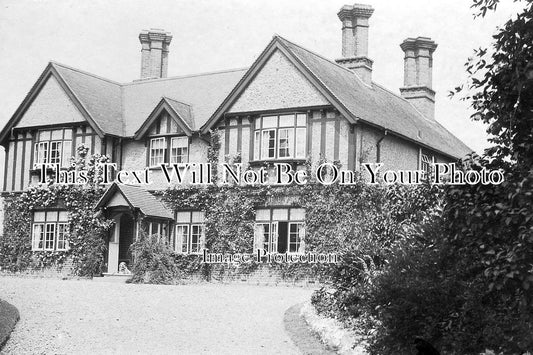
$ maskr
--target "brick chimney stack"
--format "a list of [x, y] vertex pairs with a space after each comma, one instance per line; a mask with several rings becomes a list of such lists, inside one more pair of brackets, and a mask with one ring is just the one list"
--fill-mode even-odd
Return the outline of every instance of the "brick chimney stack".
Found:
[[426, 118], [434, 119], [435, 113], [435, 91], [432, 90], [432, 57], [433, 53], [437, 47], [436, 43], [428, 37], [419, 37], [415, 38], [407, 38], [400, 46], [404, 53], [404, 87], [400, 88], [401, 96], [410, 101]]
[[168, 65], [168, 48], [173, 36], [170, 33], [160, 29], [151, 29], [149, 30], [144, 30], [139, 34], [139, 39], [142, 46], [141, 53], [141, 79], [150, 79], [163, 78], [167, 77]]
[[373, 13], [374, 9], [370, 5], [360, 4], [344, 5], [337, 14], [342, 23], [342, 58], [336, 60], [336, 62], [355, 72], [366, 84], [371, 85], [372, 66], [373, 62], [368, 56], [368, 45], [369, 19]]

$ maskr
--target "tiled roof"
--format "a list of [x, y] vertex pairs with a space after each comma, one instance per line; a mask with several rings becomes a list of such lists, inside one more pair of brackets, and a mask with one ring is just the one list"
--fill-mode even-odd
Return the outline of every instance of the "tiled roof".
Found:
[[[141, 80], [126, 84], [121, 84], [57, 63], [52, 63], [64, 80], [104, 133], [128, 137], [132, 137], [145, 121], [163, 97], [193, 130], [198, 130], [209, 120], [243, 77], [248, 69], [240, 69], [152, 80]], [[352, 115], [369, 124], [380, 127], [452, 157], [460, 158], [472, 150], [435, 120], [426, 118], [406, 100], [375, 83], [370, 86], [364, 84], [354, 73], [332, 61], [299, 46], [279, 36], [275, 36], [272, 43], [278, 43], [297, 59]]]
[[[132, 83], [123, 85], [123, 112], [125, 123], [125, 136], [133, 136], [159, 102], [162, 97], [171, 98], [192, 106], [194, 122], [193, 127], [200, 128], [211, 116], [218, 106], [234, 87], [247, 69], [233, 70], [186, 76], [161, 79], [137, 81]], [[172, 106], [175, 108], [181, 110], [178, 106]]]
[[103, 132], [107, 134], [130, 137], [138, 130], [163, 96], [192, 129], [202, 126], [214, 112], [218, 106], [245, 73], [246, 69], [238, 69], [186, 76], [175, 77], [160, 79], [135, 81], [127, 84], [121, 84], [54, 62], [52, 64]]
[[173, 219], [172, 213], [154, 196], [149, 192], [141, 187], [121, 184], [113, 183], [108, 189], [97, 204], [96, 208], [104, 207], [113, 195], [118, 191], [120, 191], [124, 197], [132, 207], [139, 209], [144, 216], [168, 219]]
[[166, 97], [164, 98], [176, 112], [189, 127], [193, 132], [196, 128], [193, 113], [192, 106], [170, 98]]
[[57, 71], [71, 90], [88, 112], [95, 122], [104, 133], [113, 135], [122, 136], [124, 131], [123, 129], [121, 89], [121, 85], [115, 82], [54, 62], [51, 64]]
[[426, 118], [406, 100], [375, 83], [371, 87], [366, 85], [351, 71], [321, 56], [299, 46], [277, 35], [278, 40], [306, 66], [309, 70], [353, 115], [365, 122], [378, 126], [449, 155], [458, 158], [473, 151], [435, 120]]

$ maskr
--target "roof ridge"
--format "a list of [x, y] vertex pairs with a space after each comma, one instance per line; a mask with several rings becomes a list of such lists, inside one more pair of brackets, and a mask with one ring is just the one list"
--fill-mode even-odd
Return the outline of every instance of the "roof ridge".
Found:
[[113, 84], [121, 86], [124, 85], [120, 83], [111, 79], [106, 78], [86, 71], [66, 65], [55, 61], [50, 61], [51, 65], [56, 65], [79, 73], [82, 74], [93, 77], [100, 80], [106, 81]]
[[356, 76], [357, 76], [354, 72], [347, 68], [339, 64], [333, 60], [329, 59], [322, 55], [316, 52], [306, 48], [290, 40], [286, 39], [286, 38], [276, 34], [275, 37], [278, 37], [283, 40], [295, 46], [312, 54], [346, 71]]
[[318, 53], [308, 49], [289, 40], [281, 36], [277, 35], [274, 36], [278, 37], [283, 40], [288, 42], [293, 45], [329, 63], [347, 72], [355, 77], [362, 85], [367, 87], [372, 90], [372, 86], [366, 83], [353, 71], [339, 64], [333, 60], [329, 59], [322, 55]]
[[182, 101], [176, 99], [163, 95], [162, 98], [168, 100], [174, 101], [181, 104], [186, 105], [190, 107], [192, 107], [192, 104]]
[[141, 84], [157, 82], [171, 80], [181, 79], [195, 77], [220, 74], [248, 70], [247, 66], [242, 68], [238, 68], [222, 70], [207, 72], [202, 73], [190, 74], [180, 76], [176, 76], [164, 78], [137, 80], [131, 82], [120, 84], [126, 86], [136, 85]]

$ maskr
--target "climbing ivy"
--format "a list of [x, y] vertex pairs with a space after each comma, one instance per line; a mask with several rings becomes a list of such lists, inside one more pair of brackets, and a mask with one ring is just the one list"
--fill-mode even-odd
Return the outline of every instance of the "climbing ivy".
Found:
[[[68, 171], [87, 171], [87, 183], [82, 185], [66, 185], [56, 184], [49, 180], [45, 183], [30, 187], [21, 194], [11, 194], [6, 198], [5, 209], [4, 236], [0, 240], [0, 268], [12, 271], [21, 271], [52, 266], [62, 267], [67, 260], [72, 260], [74, 274], [82, 276], [91, 276], [99, 273], [103, 263], [103, 256], [105, 245], [103, 237], [105, 232], [112, 226], [112, 222], [93, 210], [94, 206], [105, 190], [101, 183], [101, 175], [99, 171], [99, 164], [109, 162], [108, 158], [99, 154], [88, 156], [88, 148], [82, 145], [77, 148], [77, 156], [72, 158]], [[69, 230], [67, 237], [69, 247], [67, 251], [31, 251], [31, 225], [34, 210], [51, 207], [63, 209], [68, 212]]]

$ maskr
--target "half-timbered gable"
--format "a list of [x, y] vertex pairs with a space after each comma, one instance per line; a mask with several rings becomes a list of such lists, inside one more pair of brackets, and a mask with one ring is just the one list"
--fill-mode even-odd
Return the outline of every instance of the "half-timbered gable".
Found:
[[76, 148], [82, 144], [87, 147], [89, 154], [105, 154], [115, 159], [119, 154], [117, 143], [117, 139], [105, 133], [94, 119], [92, 113], [87, 108], [96, 109], [90, 102], [83, 101], [84, 95], [89, 95], [90, 90], [86, 89], [79, 95], [71, 89], [80, 85], [75, 81], [89, 74], [82, 74], [77, 78], [67, 72], [72, 70], [55, 63], [50, 63], [2, 132], [0, 139], [5, 148], [6, 154], [3, 191], [21, 191], [40, 180], [40, 168], [42, 164], [58, 164], [62, 169], [66, 169], [70, 164], [70, 158], [76, 154]]

